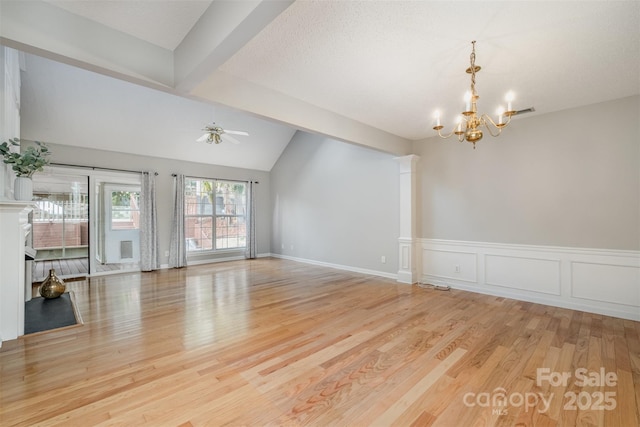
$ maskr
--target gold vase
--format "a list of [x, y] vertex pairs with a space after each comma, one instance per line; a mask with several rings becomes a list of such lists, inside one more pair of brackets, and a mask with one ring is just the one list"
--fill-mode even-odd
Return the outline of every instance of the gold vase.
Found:
[[39, 288], [40, 295], [46, 299], [52, 299], [57, 298], [65, 292], [66, 286], [63, 280], [57, 277], [55, 273], [55, 269], [50, 269], [49, 275], [42, 283]]

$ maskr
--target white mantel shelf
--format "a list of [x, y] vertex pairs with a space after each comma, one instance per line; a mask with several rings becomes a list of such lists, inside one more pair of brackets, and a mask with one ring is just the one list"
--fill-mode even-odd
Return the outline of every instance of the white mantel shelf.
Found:
[[35, 203], [30, 201], [0, 200], [0, 233], [2, 237], [0, 241], [0, 296], [0, 343], [0, 347], [3, 341], [14, 339], [24, 334], [25, 275], [25, 240], [30, 227], [28, 220], [28, 214], [35, 208]]

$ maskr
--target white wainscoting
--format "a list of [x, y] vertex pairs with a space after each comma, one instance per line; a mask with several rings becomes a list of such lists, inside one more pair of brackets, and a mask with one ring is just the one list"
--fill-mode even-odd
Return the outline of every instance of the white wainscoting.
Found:
[[449, 286], [453, 288], [596, 313], [640, 321], [640, 251], [626, 251], [472, 242], [429, 239], [419, 239], [418, 246], [421, 282]]

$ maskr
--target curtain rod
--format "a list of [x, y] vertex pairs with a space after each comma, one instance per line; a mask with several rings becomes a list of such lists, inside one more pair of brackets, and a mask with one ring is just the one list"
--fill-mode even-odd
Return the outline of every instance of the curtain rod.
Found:
[[[246, 180], [238, 180], [222, 178], [202, 177], [193, 176], [189, 175], [185, 175], [185, 177], [193, 178], [197, 179], [210, 180], [232, 181], [239, 182], [252, 182], [256, 184], [260, 184], [259, 183], [258, 181]], [[178, 175], [174, 173], [170, 176], [175, 177]]]
[[[96, 170], [115, 171], [120, 172], [137, 173], [141, 173], [145, 171], [138, 171], [122, 169], [110, 168], [90, 166], [78, 165], [59, 163], [50, 163], [51, 166], [60, 166], [67, 167], [80, 168]], [[155, 172], [153, 175], [158, 176], [158, 172]]]

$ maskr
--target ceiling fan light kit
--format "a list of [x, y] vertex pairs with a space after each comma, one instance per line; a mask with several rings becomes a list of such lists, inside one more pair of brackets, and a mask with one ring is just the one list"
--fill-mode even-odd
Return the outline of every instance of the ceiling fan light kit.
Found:
[[470, 89], [465, 96], [466, 105], [464, 110], [458, 118], [455, 128], [448, 134], [442, 134], [441, 130], [445, 127], [441, 123], [441, 118], [439, 112], [436, 112], [436, 122], [433, 128], [441, 138], [449, 138], [455, 134], [460, 142], [465, 140], [473, 144], [474, 150], [476, 142], [483, 138], [483, 132], [481, 128], [484, 127], [492, 137], [498, 137], [502, 131], [510, 122], [512, 117], [519, 113], [511, 107], [514, 99], [513, 92], [508, 92], [505, 98], [507, 104], [507, 108], [500, 107], [497, 112], [498, 117], [495, 122], [488, 114], [478, 114], [477, 109], [477, 101], [479, 97], [475, 89], [476, 77], [476, 73], [480, 71], [481, 67], [475, 65], [475, 45], [476, 41], [472, 41], [472, 52], [470, 56], [470, 67], [466, 69], [466, 73], [471, 74], [471, 85]]
[[245, 131], [227, 130], [224, 129], [214, 123], [201, 129], [207, 133], [204, 134], [195, 141], [200, 142], [206, 142], [210, 144], [214, 143], [219, 144], [223, 141], [222, 136], [225, 135], [225, 139], [235, 144], [241, 143], [236, 139], [230, 136], [230, 134], [246, 136], [249, 136], [249, 133]]
[[218, 144], [222, 142], [220, 137], [221, 136], [216, 133], [210, 132], [212, 133], [206, 133], [196, 140], [198, 142], [206, 142], [210, 144], [213, 143]]

